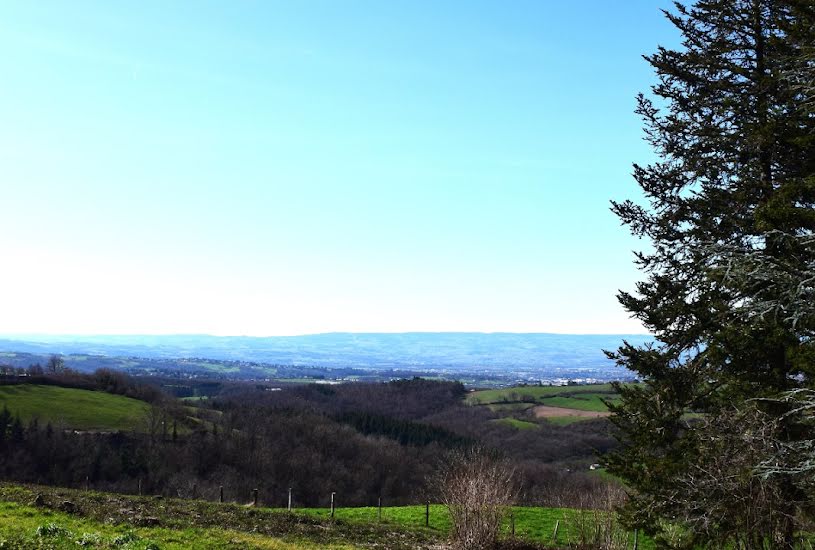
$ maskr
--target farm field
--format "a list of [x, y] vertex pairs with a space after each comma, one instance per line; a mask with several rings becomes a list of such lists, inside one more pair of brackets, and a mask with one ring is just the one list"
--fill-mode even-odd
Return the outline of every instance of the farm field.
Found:
[[465, 398], [466, 403], [473, 406], [484, 406], [503, 417], [498, 420], [520, 429], [519, 421], [529, 424], [532, 418], [562, 426], [586, 420], [608, 416], [608, 407], [604, 401], [614, 402], [618, 399], [611, 384], [597, 384], [576, 386], [524, 386], [499, 389], [492, 389], [470, 392]]
[[[565, 386], [519, 386], [507, 388], [481, 390], [470, 392], [465, 399], [468, 404], [475, 405], [527, 403], [547, 404], [548, 400], [557, 398], [562, 402], [565, 398], [579, 402], [583, 401], [596, 402], [601, 397], [613, 399], [615, 394], [611, 384], [591, 384], [589, 385]], [[579, 405], [571, 408], [579, 408]]]
[[606, 411], [595, 411], [547, 405], [539, 405], [532, 408], [532, 412], [536, 418], [557, 418], [570, 417], [578, 419], [597, 418], [607, 417], [611, 414]]
[[63, 426], [79, 430], [111, 431], [124, 430], [133, 430], [141, 423], [149, 407], [148, 403], [127, 397], [103, 392], [46, 385], [21, 384], [0, 386], [0, 411], [5, 406], [14, 415], [19, 415], [24, 424], [36, 417], [41, 424], [49, 422], [56, 427]]

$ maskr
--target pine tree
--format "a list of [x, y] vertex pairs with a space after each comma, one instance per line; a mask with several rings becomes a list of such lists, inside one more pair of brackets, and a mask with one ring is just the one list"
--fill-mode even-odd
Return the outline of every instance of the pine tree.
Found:
[[[649, 166], [634, 166], [634, 176], [649, 204], [613, 203], [613, 210], [636, 236], [650, 240], [651, 247], [635, 261], [646, 277], [633, 293], [620, 292], [620, 303], [656, 337], [656, 344], [642, 348], [625, 344], [610, 356], [637, 374], [643, 383], [619, 388], [622, 404], [612, 408], [623, 448], [609, 459], [611, 470], [626, 480], [634, 492], [624, 512], [628, 522], [655, 533], [669, 522], [683, 521], [699, 542], [736, 542], [749, 549], [767, 543], [791, 549], [795, 520], [813, 499], [789, 477], [759, 478], [750, 461], [720, 461], [722, 455], [746, 441], [738, 426], [760, 426], [779, 442], [800, 437], [800, 423], [793, 426], [785, 393], [815, 386], [815, 355], [813, 351], [812, 280], [806, 283], [815, 249], [815, 123], [811, 102], [812, 46], [815, 42], [811, 0], [701, 0], [689, 7], [678, 3], [667, 16], [684, 37], [681, 50], [661, 48], [646, 58], [659, 76], [651, 97], [639, 95], [637, 112], [644, 118], [646, 137], [660, 159]], [[718, 471], [722, 479], [742, 479], [742, 485], [718, 492], [709, 478], [703, 491], [697, 489], [703, 472]], [[763, 509], [774, 512], [767, 522], [751, 522], [750, 514]], [[688, 412], [702, 413], [702, 420], [688, 421]], [[742, 498], [759, 489], [762, 498]]]

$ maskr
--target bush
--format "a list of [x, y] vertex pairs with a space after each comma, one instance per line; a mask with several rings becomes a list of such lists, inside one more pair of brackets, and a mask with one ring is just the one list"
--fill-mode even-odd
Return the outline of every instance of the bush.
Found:
[[454, 548], [470, 550], [483, 550], [495, 547], [502, 519], [508, 512], [515, 499], [515, 478], [514, 471], [506, 461], [500, 459], [482, 449], [474, 448], [451, 453], [449, 461], [441, 468], [437, 485], [440, 492], [440, 500], [448, 509], [451, 520], [451, 542]]

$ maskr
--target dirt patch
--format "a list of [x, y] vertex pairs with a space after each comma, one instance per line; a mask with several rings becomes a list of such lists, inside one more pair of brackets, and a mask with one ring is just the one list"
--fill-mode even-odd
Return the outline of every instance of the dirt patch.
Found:
[[569, 417], [599, 418], [610, 416], [611, 412], [587, 411], [542, 405], [534, 406], [533, 412], [536, 418]]

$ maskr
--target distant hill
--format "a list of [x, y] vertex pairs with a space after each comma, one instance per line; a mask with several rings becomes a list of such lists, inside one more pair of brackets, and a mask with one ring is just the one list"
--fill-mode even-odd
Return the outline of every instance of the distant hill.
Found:
[[510, 333], [329, 333], [313, 335], [277, 337], [221, 337], [205, 335], [121, 335], [77, 336], [29, 335], [0, 338], [0, 350], [34, 353], [87, 354], [124, 357], [173, 358], [195, 357], [231, 361], [248, 361], [268, 364], [385, 370], [392, 369], [464, 375], [471, 372], [492, 373], [502, 376], [513, 372], [516, 378], [594, 378], [598, 379], [625, 378], [626, 373], [613, 365], [602, 353], [602, 349], [616, 349], [624, 339], [639, 344], [651, 340], [647, 335], [577, 335]]

